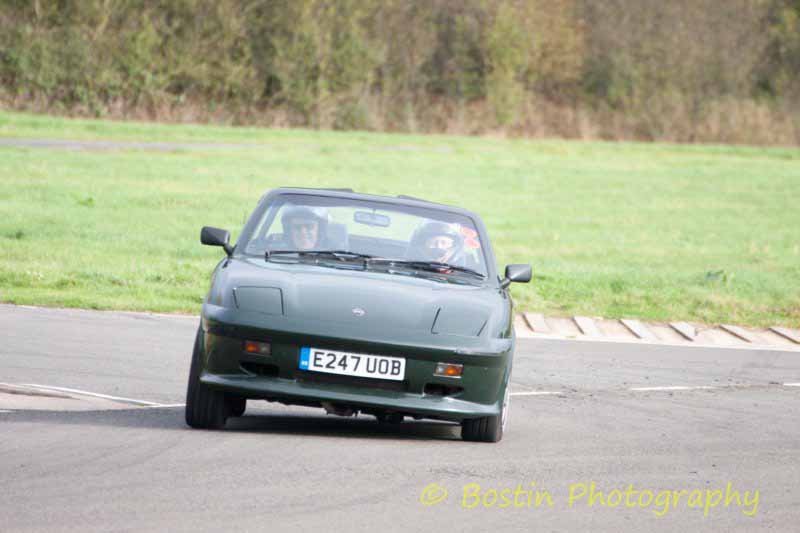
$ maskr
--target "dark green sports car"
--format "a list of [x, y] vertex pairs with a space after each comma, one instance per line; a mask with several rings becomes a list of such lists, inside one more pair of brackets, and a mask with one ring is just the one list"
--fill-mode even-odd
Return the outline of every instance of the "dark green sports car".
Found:
[[482, 219], [470, 211], [403, 196], [385, 197], [340, 190], [282, 188], [266, 193], [247, 222], [235, 246], [230, 245], [228, 231], [204, 226], [200, 242], [223, 247], [227, 255], [215, 268], [196, 337], [190, 370], [185, 414], [188, 425], [198, 428], [222, 428], [228, 418], [243, 415], [247, 401], [256, 399], [323, 408], [329, 413], [344, 416], [366, 413], [383, 422], [400, 422], [406, 417], [460, 422], [464, 440], [495, 442], [501, 440], [508, 416], [510, 378], [514, 348], [513, 307], [508, 288], [511, 282], [529, 282], [532, 273], [529, 265], [507, 265], [503, 278], [496, 273], [494, 257]]

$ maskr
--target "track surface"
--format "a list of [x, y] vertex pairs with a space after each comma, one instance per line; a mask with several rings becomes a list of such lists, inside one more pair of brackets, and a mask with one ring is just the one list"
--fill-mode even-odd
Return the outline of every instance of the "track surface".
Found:
[[[800, 382], [799, 353], [543, 340], [520, 340], [514, 368], [514, 392], [509, 431], [500, 445], [461, 443], [455, 425], [412, 421], [395, 426], [379, 426], [370, 418], [340, 419], [315, 410], [254, 403], [243, 418], [231, 421], [224, 432], [188, 430], [180, 407], [134, 407], [97, 411], [4, 410], [0, 403], [0, 522], [4, 531], [283, 530], [355, 531], [390, 530], [458, 531], [623, 530], [795, 530], [800, 514], [800, 387], [783, 385]], [[53, 385], [165, 404], [182, 404], [196, 320], [180, 317], [0, 306], [0, 382]], [[754, 506], [718, 503], [704, 518], [702, 508], [687, 507], [687, 495], [658, 518], [659, 505], [625, 507], [590, 506], [585, 497], [568, 506], [569, 486], [594, 481], [599, 491], [626, 490], [718, 490], [760, 491], [754, 517], [743, 515]], [[463, 486], [475, 482], [485, 489], [528, 489], [532, 483], [552, 496], [553, 506], [527, 507], [524, 493], [508, 508], [462, 508]], [[447, 500], [427, 506], [420, 503], [421, 491], [434, 482], [450, 491]], [[641, 390], [655, 387], [681, 387], [674, 390]]]

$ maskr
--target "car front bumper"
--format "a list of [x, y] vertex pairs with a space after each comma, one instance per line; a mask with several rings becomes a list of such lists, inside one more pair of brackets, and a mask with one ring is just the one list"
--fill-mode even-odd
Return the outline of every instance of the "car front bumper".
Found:
[[[211, 387], [247, 398], [257, 398], [291, 404], [318, 406], [328, 403], [349, 407], [368, 413], [394, 412], [410, 416], [456, 421], [499, 414], [511, 367], [513, 341], [487, 347], [448, 345], [441, 343], [437, 345], [403, 344], [340, 336], [314, 334], [320, 329], [305, 323], [306, 333], [264, 327], [263, 321], [255, 328], [240, 316], [205, 313], [203, 321], [203, 348], [201, 382]], [[406, 358], [406, 369], [403, 381], [348, 377], [298, 369], [301, 346], [310, 346], [352, 352]], [[460, 378], [434, 376], [434, 370], [438, 362], [463, 364], [463, 372]], [[242, 343], [247, 340], [271, 343], [271, 355], [244, 354]]]
[[447, 420], [459, 421], [463, 419], [499, 415], [502, 402], [486, 405], [455, 398], [420, 395], [420, 394], [361, 389], [355, 392], [352, 387], [331, 384], [319, 385], [312, 385], [295, 380], [269, 377], [218, 375], [205, 373], [201, 378], [201, 382], [209, 386], [249, 398], [261, 398], [276, 401], [282, 401], [289, 404], [314, 405], [328, 402], [351, 407], [368, 412], [375, 411], [384, 411], [402, 413], [408, 415]]

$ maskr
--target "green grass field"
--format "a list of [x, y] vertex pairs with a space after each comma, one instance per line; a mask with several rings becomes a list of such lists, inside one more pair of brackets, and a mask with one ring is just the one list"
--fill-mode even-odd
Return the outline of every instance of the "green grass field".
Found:
[[559, 315], [573, 314], [658, 320], [677, 319], [757, 325], [800, 325], [800, 152], [796, 149], [514, 140], [468, 137], [422, 136], [168, 125], [61, 119], [0, 112], [0, 137], [239, 143], [249, 145], [172, 151], [113, 150], [93, 151], [0, 147], [0, 302], [109, 309], [197, 312], [220, 250], [199, 245], [199, 227], [209, 225], [231, 228], [234, 238], [262, 193], [275, 186], [351, 187], [359, 191], [388, 195], [405, 194], [466, 207], [480, 213], [489, 227], [500, 267], [509, 262], [530, 262], [534, 268], [534, 283], [512, 287], [519, 308]]

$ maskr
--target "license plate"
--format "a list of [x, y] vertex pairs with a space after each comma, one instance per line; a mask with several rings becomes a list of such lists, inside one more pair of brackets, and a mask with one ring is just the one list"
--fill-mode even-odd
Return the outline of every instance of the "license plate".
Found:
[[405, 359], [401, 358], [344, 352], [310, 347], [302, 347], [300, 351], [299, 369], [343, 375], [400, 381], [404, 379], [405, 367]]

